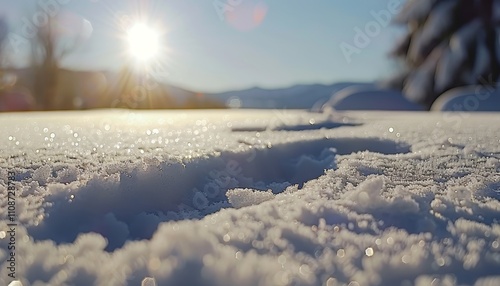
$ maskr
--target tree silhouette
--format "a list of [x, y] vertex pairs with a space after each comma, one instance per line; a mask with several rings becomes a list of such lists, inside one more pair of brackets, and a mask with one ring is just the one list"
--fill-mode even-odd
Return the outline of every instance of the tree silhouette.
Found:
[[400, 86], [408, 98], [429, 107], [440, 94], [452, 88], [466, 85], [479, 84], [493, 84], [498, 80], [500, 69], [500, 32], [499, 28], [500, 18], [500, 0], [408, 0], [403, 9], [396, 18], [396, 23], [407, 26], [407, 33], [395, 47], [392, 53], [395, 57], [401, 59], [405, 67], [405, 72], [400, 77]]
[[0, 80], [2, 79], [3, 75], [3, 66], [2, 66], [4, 59], [4, 53], [3, 55], [4, 47], [4, 43], [7, 38], [8, 34], [8, 29], [9, 29], [8, 25], [6, 21], [3, 17], [0, 17]]
[[36, 35], [32, 42], [32, 65], [34, 69], [34, 91], [37, 103], [41, 109], [48, 110], [59, 109], [57, 100], [60, 71], [60, 64], [64, 57], [78, 48], [81, 43], [81, 37], [76, 37], [73, 41], [62, 43], [57, 32], [59, 23], [57, 17], [50, 17], [47, 24], [37, 28]]
[[3, 44], [6, 39], [8, 35], [8, 28], [9, 28], [7, 23], [3, 17], [0, 17], [0, 59], [2, 58], [3, 46]]

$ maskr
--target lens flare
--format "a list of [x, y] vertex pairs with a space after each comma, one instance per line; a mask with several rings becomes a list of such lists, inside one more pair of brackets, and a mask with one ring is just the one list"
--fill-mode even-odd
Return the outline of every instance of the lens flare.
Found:
[[228, 24], [241, 31], [249, 31], [255, 29], [261, 25], [264, 21], [267, 15], [268, 11], [268, 6], [264, 1], [260, 0], [247, 0], [249, 1], [238, 2], [238, 5], [235, 4], [231, 5], [231, 1], [228, 1], [228, 11], [226, 14], [226, 20]]

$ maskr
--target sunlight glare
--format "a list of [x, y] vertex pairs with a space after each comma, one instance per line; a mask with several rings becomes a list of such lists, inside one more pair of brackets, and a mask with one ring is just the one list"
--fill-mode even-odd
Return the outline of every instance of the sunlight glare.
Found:
[[129, 47], [129, 51], [132, 57], [141, 62], [146, 62], [158, 56], [160, 46], [159, 39], [160, 36], [158, 32], [150, 27], [142, 23], [137, 23], [130, 28], [127, 33], [127, 38]]

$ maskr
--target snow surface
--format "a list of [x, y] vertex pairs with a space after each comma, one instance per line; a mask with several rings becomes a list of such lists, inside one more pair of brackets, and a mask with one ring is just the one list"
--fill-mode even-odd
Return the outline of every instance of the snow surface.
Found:
[[493, 114], [461, 114], [385, 112], [309, 113], [302, 111], [134, 111], [102, 111], [0, 114], [0, 238], [0, 285], [8, 285], [6, 224], [7, 212], [7, 171], [16, 172], [17, 201], [17, 281], [14, 285], [190, 285], [500, 285], [500, 116]]

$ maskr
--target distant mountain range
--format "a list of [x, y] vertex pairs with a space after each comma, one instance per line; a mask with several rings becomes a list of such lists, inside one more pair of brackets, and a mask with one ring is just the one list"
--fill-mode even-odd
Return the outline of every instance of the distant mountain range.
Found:
[[329, 100], [333, 94], [351, 85], [372, 86], [373, 83], [342, 82], [329, 85], [318, 84], [302, 85], [296, 85], [288, 88], [272, 89], [263, 89], [258, 87], [242, 90], [225, 92], [221, 93], [204, 94], [210, 98], [226, 103], [229, 107], [244, 108], [282, 109], [309, 109], [319, 107]]
[[[194, 99], [199, 99], [207, 100], [211, 102], [217, 102], [230, 108], [280, 109], [305, 109], [318, 108], [330, 99], [333, 94], [348, 86], [354, 85], [369, 86], [374, 84], [372, 83], [341, 82], [329, 85], [319, 84], [302, 84], [286, 88], [270, 89], [265, 89], [257, 87], [248, 89], [231, 91], [219, 93], [211, 93], [195, 92], [169, 84], [163, 83], [159, 86], [160, 89], [159, 96], [165, 95], [174, 100], [178, 106], [183, 106], [185, 103]], [[100, 97], [104, 88], [119, 85], [121, 74], [116, 72], [80, 71], [60, 70], [61, 82], [65, 83], [65, 95], [73, 94], [73, 97], [79, 98], [90, 103], [84, 105], [87, 108], [99, 108], [103, 106], [93, 106], [91, 103], [100, 101], [95, 98]], [[34, 74], [31, 69], [10, 69], [6, 71], [17, 75], [18, 81], [22, 86], [31, 87], [32, 85], [31, 80]], [[70, 101], [65, 105], [71, 105]]]

